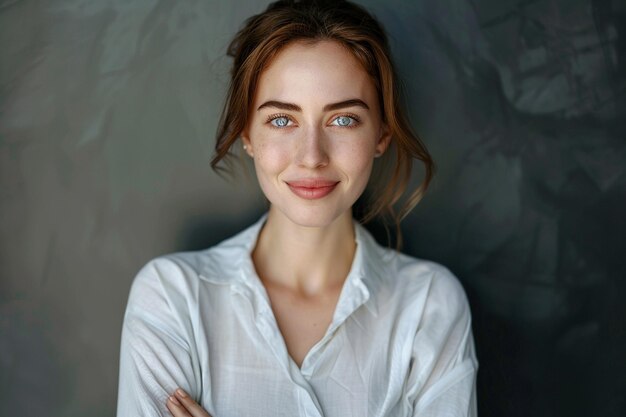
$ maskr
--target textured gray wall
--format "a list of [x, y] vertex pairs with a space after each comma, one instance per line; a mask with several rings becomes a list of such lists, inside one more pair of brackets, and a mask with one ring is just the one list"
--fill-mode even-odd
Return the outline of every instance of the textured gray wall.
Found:
[[[626, 293], [626, 94], [626, 8], [622, 3], [592, 0], [441, 0], [368, 2], [363, 1], [386, 24], [406, 87], [411, 118], [440, 167], [430, 193], [404, 224], [407, 253], [445, 263], [461, 278], [471, 300], [479, 359], [479, 407], [482, 416], [625, 416], [626, 368], [626, 311], [622, 300]], [[214, 133], [228, 77], [225, 46], [246, 17], [263, 9], [265, 1], [79, 0], [0, 0], [0, 416], [113, 416], [115, 411], [121, 322], [131, 279], [148, 259], [167, 252], [206, 247], [250, 224], [265, 208], [254, 181], [225, 182], [208, 169]]]

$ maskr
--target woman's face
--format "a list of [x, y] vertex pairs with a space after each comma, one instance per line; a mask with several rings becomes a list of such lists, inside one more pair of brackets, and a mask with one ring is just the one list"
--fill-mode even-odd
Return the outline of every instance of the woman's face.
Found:
[[377, 91], [370, 77], [353, 55], [340, 44], [332, 41], [321, 41], [313, 44], [294, 42], [283, 48], [261, 75], [255, 95], [248, 125], [242, 136], [249, 155], [253, 157], [258, 180], [265, 195], [275, 209], [294, 223], [304, 226], [319, 227], [327, 226], [342, 215], [349, 214], [351, 207], [364, 190], [369, 179], [374, 157], [383, 153], [391, 137], [381, 119]]

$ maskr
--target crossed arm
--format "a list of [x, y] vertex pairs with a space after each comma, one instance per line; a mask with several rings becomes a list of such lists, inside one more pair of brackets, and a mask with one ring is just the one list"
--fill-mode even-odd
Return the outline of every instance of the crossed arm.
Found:
[[180, 322], [172, 312], [171, 305], [175, 303], [183, 303], [186, 295], [179, 290], [179, 286], [171, 285], [172, 277], [179, 278], [174, 264], [166, 261], [150, 262], [140, 271], [132, 285], [124, 318], [121, 338], [119, 383], [118, 392], [117, 417], [153, 416], [196, 417], [212, 417], [193, 399], [198, 397], [201, 384], [198, 360], [189, 344], [184, 323]]

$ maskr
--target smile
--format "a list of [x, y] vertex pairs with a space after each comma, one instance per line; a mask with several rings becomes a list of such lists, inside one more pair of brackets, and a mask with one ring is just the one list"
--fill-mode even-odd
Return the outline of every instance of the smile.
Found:
[[330, 181], [322, 179], [307, 179], [303, 180], [298, 180], [286, 182], [292, 192], [301, 198], [310, 200], [322, 198], [331, 193], [339, 183], [339, 181]]

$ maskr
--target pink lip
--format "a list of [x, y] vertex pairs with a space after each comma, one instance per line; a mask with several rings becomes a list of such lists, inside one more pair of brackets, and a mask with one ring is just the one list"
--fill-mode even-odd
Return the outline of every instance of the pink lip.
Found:
[[324, 197], [333, 191], [339, 182], [340, 181], [332, 181], [321, 179], [312, 178], [310, 179], [306, 179], [290, 181], [286, 182], [293, 193], [302, 198], [310, 200], [317, 199]]

